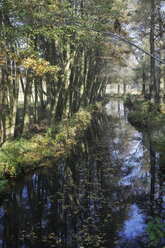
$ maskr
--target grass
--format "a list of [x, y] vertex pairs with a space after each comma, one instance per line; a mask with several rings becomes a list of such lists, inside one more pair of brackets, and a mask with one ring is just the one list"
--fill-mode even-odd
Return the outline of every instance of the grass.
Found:
[[127, 96], [124, 101], [125, 105], [131, 108], [131, 112], [129, 113], [128, 118], [132, 124], [134, 124], [136, 127], [146, 129], [150, 129], [152, 133], [152, 131], [164, 126], [165, 122], [165, 114], [160, 112], [158, 106], [155, 104], [151, 104], [150, 102], [139, 97], [138, 98], [136, 97]]
[[28, 171], [45, 165], [49, 161], [61, 158], [66, 158], [71, 151], [74, 144], [76, 144], [79, 137], [83, 135], [85, 131], [90, 124], [92, 117], [92, 112], [97, 111], [101, 106], [101, 104], [97, 104], [84, 109], [82, 109], [71, 117], [70, 119], [65, 119], [60, 122], [57, 122], [48, 128], [46, 132], [41, 133], [37, 133], [33, 136], [21, 138], [17, 140], [9, 141], [4, 144], [0, 150], [0, 194], [6, 191], [8, 181], [12, 178], [17, 178], [28, 172]]

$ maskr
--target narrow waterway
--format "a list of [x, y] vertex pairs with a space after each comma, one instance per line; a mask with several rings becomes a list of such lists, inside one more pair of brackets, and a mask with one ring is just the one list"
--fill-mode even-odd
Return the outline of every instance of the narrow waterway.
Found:
[[[124, 108], [122, 100], [113, 100], [106, 105], [106, 111], [103, 113], [98, 113], [92, 121], [92, 125], [85, 136], [81, 141], [79, 146], [75, 147], [72, 156], [65, 161], [57, 162], [49, 167], [29, 175], [22, 180], [0, 207], [0, 247], [9, 248], [41, 247], [82, 248], [91, 247], [108, 248], [137, 248], [150, 247], [146, 231], [145, 233], [148, 216], [155, 215], [163, 219], [164, 209], [163, 201], [164, 197], [163, 184], [159, 162], [160, 158], [159, 154], [155, 152], [148, 133], [141, 133], [128, 123], [127, 116], [128, 110]], [[163, 242], [158, 246], [163, 248]]]

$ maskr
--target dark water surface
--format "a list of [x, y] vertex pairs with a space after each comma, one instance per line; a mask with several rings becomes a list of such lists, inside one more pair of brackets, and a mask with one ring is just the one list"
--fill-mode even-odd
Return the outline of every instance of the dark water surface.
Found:
[[[36, 248], [46, 247], [89, 248], [95, 247], [104, 248], [136, 248], [151, 247], [145, 230], [147, 221], [149, 215], [163, 217], [165, 207], [163, 203], [164, 194], [159, 163], [160, 155], [154, 151], [149, 134], [139, 132], [127, 122], [127, 111], [120, 100], [113, 100], [106, 105], [106, 112], [98, 114], [93, 120], [93, 123], [85, 138], [82, 139], [80, 147], [75, 147], [72, 156], [65, 161], [57, 162], [48, 168], [44, 168], [34, 174], [30, 174], [20, 182], [16, 189], [14, 189], [12, 193], [3, 203], [0, 208], [0, 247], [15, 248], [33, 247]], [[163, 242], [158, 246], [163, 248]]]

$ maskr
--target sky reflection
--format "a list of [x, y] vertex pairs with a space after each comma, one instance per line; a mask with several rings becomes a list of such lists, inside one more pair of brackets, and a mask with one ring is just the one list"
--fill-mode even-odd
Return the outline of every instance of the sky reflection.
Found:
[[[47, 248], [53, 247], [60, 248], [78, 248], [82, 247], [95, 248], [148, 248], [149, 243], [145, 232], [146, 228], [147, 216], [150, 215], [150, 207], [157, 209], [157, 202], [161, 203], [163, 200], [163, 189], [162, 184], [156, 181], [156, 176], [151, 178], [150, 153], [149, 148], [151, 144], [149, 137], [140, 133], [127, 122], [125, 110], [122, 103], [113, 101], [108, 106], [107, 110], [114, 115], [107, 117], [104, 113], [93, 119], [93, 123], [86, 137], [81, 140], [84, 150], [79, 147], [75, 147], [75, 153], [65, 161], [57, 162], [53, 164], [47, 169], [36, 171], [35, 175], [29, 174], [19, 186], [19, 190], [14, 190], [7, 201], [5, 201], [0, 209], [0, 247], [13, 247], [28, 248], [33, 247], [38, 248], [42, 247]], [[153, 189], [154, 195], [151, 191], [151, 181]], [[164, 211], [159, 207], [158, 212]], [[156, 159], [160, 159], [156, 153]]]
[[[130, 209], [128, 212], [128, 218], [124, 223], [123, 229], [119, 231], [119, 240], [120, 244], [124, 244], [127, 242], [128, 244], [128, 240], [132, 240], [139, 237], [140, 235], [144, 234], [146, 227], [146, 221], [147, 217], [140, 209], [136, 204], [132, 204], [130, 207]], [[118, 248], [121, 246], [117, 246]]]

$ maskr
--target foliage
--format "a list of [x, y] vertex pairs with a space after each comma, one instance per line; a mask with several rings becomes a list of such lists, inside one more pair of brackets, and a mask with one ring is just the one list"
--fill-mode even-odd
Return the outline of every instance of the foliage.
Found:
[[[101, 73], [104, 63], [100, 63], [96, 58], [108, 51], [108, 56], [113, 57], [115, 62], [120, 66], [123, 64], [123, 54], [127, 52], [113, 42], [105, 41], [105, 37], [101, 33], [97, 33], [91, 30], [93, 28], [99, 28], [106, 31], [114, 30], [113, 24], [116, 16], [120, 17], [122, 22], [126, 23], [127, 10], [125, 1], [119, 0], [102, 1], [98, 0], [85, 1], [82, 5], [82, 1], [67, 1], [52, 0], [48, 1], [44, 0], [40, 1], [34, 0], [27, 1], [13, 0], [1, 0], [0, 40], [0, 76], [3, 69], [3, 78], [4, 90], [2, 94], [6, 102], [0, 100], [0, 108], [7, 110], [3, 117], [10, 120], [8, 129], [4, 120], [4, 125], [2, 143], [19, 133], [19, 135], [24, 134], [29, 128], [31, 124], [37, 123], [38, 119], [47, 118], [50, 122], [60, 120], [65, 116], [70, 116], [81, 108], [91, 104], [100, 96], [103, 94], [107, 81]], [[20, 90], [23, 98], [23, 121], [19, 117], [18, 110]], [[48, 130], [48, 136], [55, 132], [50, 129]], [[39, 116], [39, 105], [41, 108], [41, 116]], [[34, 111], [30, 111], [32, 104]], [[9, 130], [6, 136], [5, 130]], [[9, 99], [6, 97], [9, 92]]]
[[[22, 160], [21, 156], [26, 153], [32, 149], [32, 144], [29, 143], [28, 140], [22, 138], [16, 141], [8, 142], [1, 148], [0, 153], [0, 161], [3, 163], [5, 175], [6, 176], [12, 177], [16, 175], [21, 173], [21, 169], [20, 166], [22, 162]], [[1, 174], [2, 178], [4, 175], [2, 174]]]
[[150, 222], [148, 222], [146, 231], [148, 232], [148, 235], [150, 239], [151, 243], [152, 246], [156, 247], [158, 243], [161, 240], [159, 239], [165, 238], [164, 227], [165, 229], [165, 224], [161, 222], [160, 218], [156, 217], [157, 218], [154, 218], [151, 216], [148, 217], [149, 221]]
[[7, 184], [7, 180], [5, 179], [1, 179], [0, 182], [0, 192], [4, 191], [6, 187]]
[[125, 103], [128, 107], [128, 103], [131, 108], [131, 112], [129, 113], [128, 118], [132, 124], [137, 125], [135, 126], [149, 129], [150, 127], [150, 132], [152, 132], [161, 128], [162, 127], [163, 127], [165, 119], [165, 115], [159, 111], [158, 112], [158, 107], [156, 104], [152, 104], [148, 101], [143, 99], [144, 98], [139, 98], [132, 96], [134, 97], [128, 97], [125, 101]]
[[9, 141], [4, 144], [0, 150], [0, 159], [1, 163], [0, 172], [0, 191], [5, 188], [8, 179], [13, 177], [17, 177], [23, 174], [31, 169], [44, 165], [46, 159], [58, 159], [62, 157], [66, 157], [70, 152], [72, 148], [73, 144], [76, 144], [78, 137], [82, 136], [85, 131], [89, 125], [92, 117], [92, 111], [101, 108], [101, 105], [97, 104], [89, 107], [91, 108], [82, 109], [71, 117], [70, 119], [65, 119], [59, 122], [52, 124], [52, 126], [48, 128], [47, 132], [33, 135], [30, 139], [22, 138], [13, 141]]
[[131, 101], [131, 96], [128, 92], [127, 94], [125, 94], [123, 99], [125, 106], [128, 106], [126, 107], [130, 108], [132, 104]]
[[25, 59], [24, 58], [22, 65], [27, 69], [31, 69], [36, 76], [39, 76], [44, 78], [44, 77], [47, 73], [54, 74], [58, 72], [59, 68], [56, 66], [52, 66], [51, 67], [50, 62], [46, 61], [42, 58], [38, 58], [33, 56], [31, 56], [29, 57]]

